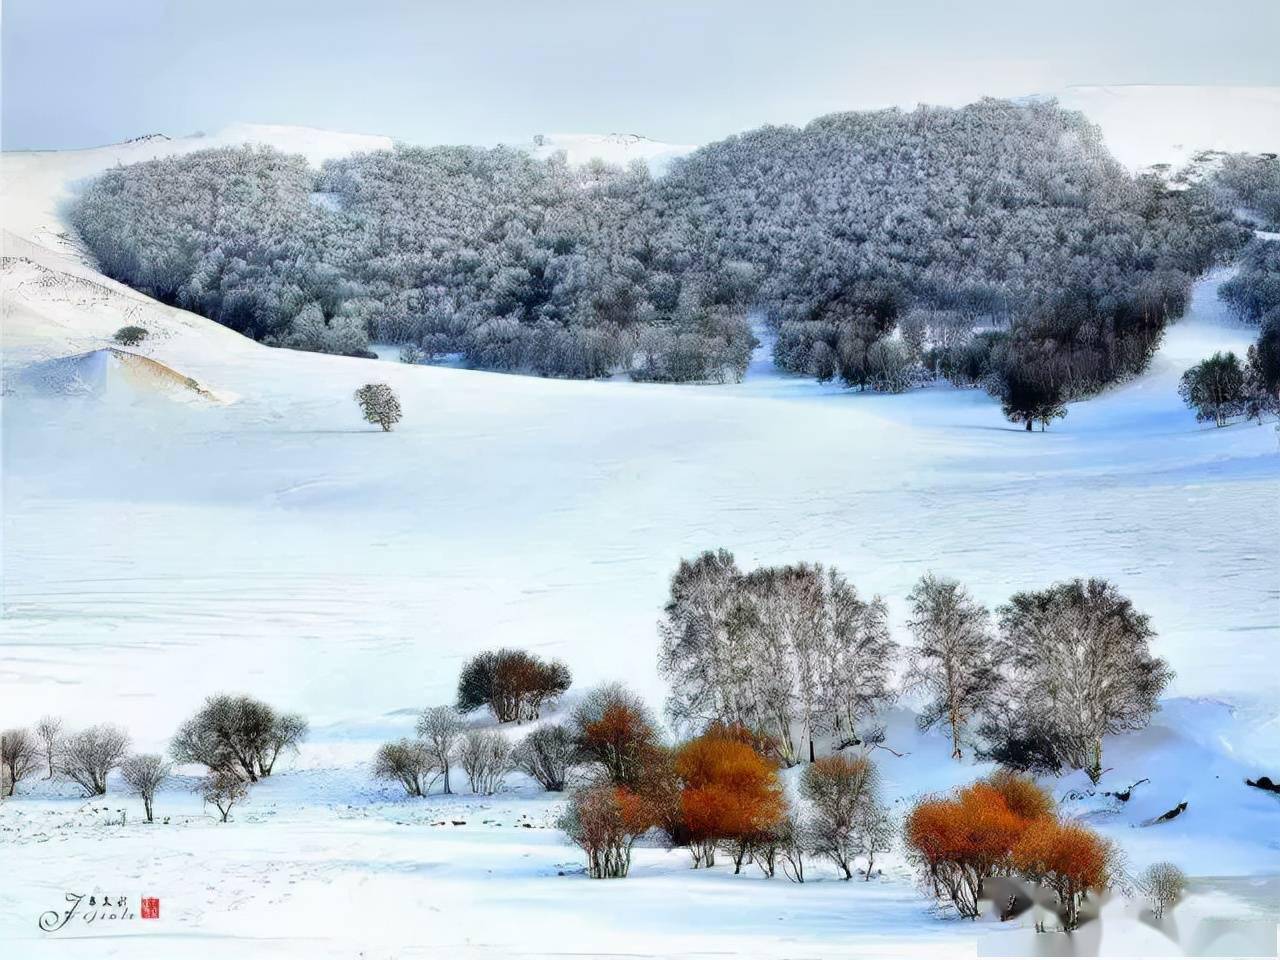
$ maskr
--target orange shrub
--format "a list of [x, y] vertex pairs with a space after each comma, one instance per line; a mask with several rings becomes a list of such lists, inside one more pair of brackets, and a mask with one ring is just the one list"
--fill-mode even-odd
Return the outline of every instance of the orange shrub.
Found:
[[583, 758], [600, 763], [612, 783], [633, 787], [643, 779], [646, 765], [650, 763], [659, 749], [656, 728], [648, 709], [638, 696], [620, 684], [607, 684], [590, 692], [573, 712], [571, 720], [577, 750]]
[[589, 875], [595, 878], [625, 877], [629, 870], [631, 851], [636, 839], [655, 825], [655, 811], [647, 799], [625, 788], [605, 783], [575, 791], [558, 825], [587, 854]]
[[1029, 879], [1045, 884], [1055, 891], [1063, 908], [1064, 925], [1069, 931], [1079, 925], [1079, 900], [1087, 891], [1104, 889], [1108, 884], [1115, 853], [1110, 844], [1095, 832], [1081, 825], [1043, 818], [1029, 824], [1012, 851], [1013, 860], [1017, 869]]
[[1002, 794], [989, 784], [980, 781], [961, 790], [952, 798], [930, 798], [918, 803], [906, 819], [905, 834], [908, 845], [914, 852], [936, 894], [947, 894], [962, 916], [976, 918], [984, 880], [1010, 868], [1013, 848], [1028, 822], [1010, 810]]
[[[738, 843], [743, 850], [753, 837], [761, 835], [777, 825], [784, 813], [783, 795], [775, 767], [748, 744], [735, 739], [704, 735], [682, 745], [676, 752], [674, 766], [681, 785], [680, 804], [681, 829], [690, 846], [695, 865], [713, 865], [716, 844], [722, 842]], [[739, 855], [735, 860], [740, 868], [741, 859]]]
[[950, 798], [928, 798], [916, 804], [905, 822], [905, 838], [936, 895], [949, 897], [963, 916], [976, 917], [984, 879], [1003, 873], [1019, 872], [1033, 882], [1044, 883], [1056, 892], [1063, 906], [1065, 927], [1072, 930], [1079, 922], [1078, 906], [1082, 894], [1107, 886], [1115, 849], [1094, 832], [1082, 826], [1058, 821], [1052, 797], [1031, 779], [1004, 770], [960, 789]]
[[1056, 816], [1056, 807], [1051, 795], [1031, 778], [1002, 768], [987, 778], [983, 782], [1000, 794], [1009, 810], [1020, 818], [1027, 821]]

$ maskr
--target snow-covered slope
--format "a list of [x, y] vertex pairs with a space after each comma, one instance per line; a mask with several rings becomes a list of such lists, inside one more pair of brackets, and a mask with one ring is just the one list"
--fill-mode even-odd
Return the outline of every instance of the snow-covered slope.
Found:
[[1074, 86], [1055, 94], [1062, 106], [1081, 111], [1100, 126], [1114, 156], [1133, 169], [1164, 163], [1179, 166], [1201, 150], [1245, 151], [1250, 152], [1280, 152], [1280, 86], [1252, 86], [1130, 85], [1122, 86]]
[[555, 133], [536, 136], [527, 147], [535, 157], [544, 158], [562, 151], [571, 165], [580, 165], [598, 159], [610, 164], [624, 166], [636, 160], [646, 163], [654, 174], [662, 174], [674, 159], [685, 155], [696, 149], [696, 145], [663, 143], [636, 134], [582, 134]]
[[[36, 939], [35, 916], [84, 883], [147, 885], [171, 904], [156, 937], [82, 940], [82, 956], [250, 955], [406, 956], [413, 947], [468, 956], [568, 950], [838, 955], [842, 951], [973, 955], [958, 937], [985, 936], [1002, 951], [1041, 949], [1025, 925], [956, 925], [934, 917], [898, 862], [877, 884], [791, 884], [687, 870], [681, 854], [645, 847], [625, 884], [588, 884], [554, 830], [555, 798], [510, 795], [408, 804], [368, 780], [375, 739], [405, 732], [414, 709], [451, 699], [460, 660], [480, 649], [510, 644], [565, 658], [579, 687], [621, 677], [660, 703], [655, 627], [671, 571], [682, 555], [726, 545], [745, 566], [806, 559], [839, 565], [862, 590], [885, 594], [901, 638], [906, 591], [926, 569], [962, 577], [985, 603], [1071, 575], [1108, 576], [1154, 619], [1156, 649], [1179, 673], [1153, 728], [1108, 744], [1109, 777], [1153, 780], [1134, 802], [1147, 815], [1190, 797], [1189, 818], [1151, 834], [1089, 797], [1071, 807], [1124, 843], [1138, 866], [1156, 857], [1182, 861], [1202, 885], [1184, 921], [1254, 910], [1210, 875], [1255, 875], [1276, 856], [1272, 798], [1239, 785], [1240, 777], [1279, 768], [1278, 440], [1271, 426], [1200, 427], [1175, 395], [1180, 371], [1216, 348], [1242, 350], [1255, 334], [1231, 322], [1214, 296], [1222, 273], [1204, 279], [1146, 375], [1081, 405], [1045, 434], [1010, 427], [983, 393], [933, 389], [900, 396], [859, 396], [754, 365], [744, 384], [721, 387], [555, 381], [273, 350], [101, 278], [64, 239], [57, 206], [74, 179], [176, 142], [148, 142], [67, 154], [4, 154], [3, 397], [4, 620], [0, 623], [0, 725], [61, 713], [73, 726], [109, 719], [129, 726], [138, 749], [161, 749], [178, 722], [209, 692], [246, 691], [307, 714], [317, 730], [297, 769], [263, 785], [233, 825], [211, 825], [180, 782], [162, 798], [166, 827], [116, 826], [118, 793], [101, 810], [50, 788], [0, 809], [3, 874], [25, 877], [23, 890], [0, 896], [0, 937], [26, 956], [66, 956], [69, 942]], [[128, 322], [152, 331], [136, 351], [227, 401], [179, 403], [152, 389], [50, 392], [30, 372], [83, 364], [92, 380], [112, 332]], [[914, 738], [904, 713], [891, 730], [907, 757], [881, 760], [896, 797], [945, 787], [980, 771], [949, 762], [937, 738]], [[361, 422], [350, 394], [365, 381], [388, 381], [400, 395], [406, 418], [390, 435]], [[362, 141], [315, 136], [315, 150], [363, 149]]]

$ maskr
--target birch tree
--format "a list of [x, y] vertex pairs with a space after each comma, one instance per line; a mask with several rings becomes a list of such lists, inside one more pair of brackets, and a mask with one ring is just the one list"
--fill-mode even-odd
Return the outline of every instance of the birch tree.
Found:
[[907, 687], [924, 691], [928, 698], [917, 720], [922, 731], [943, 724], [952, 744], [952, 758], [961, 760], [963, 735], [969, 720], [989, 707], [1000, 682], [989, 612], [956, 581], [927, 573], [916, 585], [908, 599], [911, 611], [908, 623], [916, 643], [908, 651]]

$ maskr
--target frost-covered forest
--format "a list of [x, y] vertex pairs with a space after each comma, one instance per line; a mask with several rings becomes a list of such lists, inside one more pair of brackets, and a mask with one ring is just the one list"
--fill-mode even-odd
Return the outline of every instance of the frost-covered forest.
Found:
[[413, 345], [423, 358], [459, 353], [468, 366], [591, 378], [624, 370], [637, 379], [686, 381], [740, 378], [754, 346], [747, 310], [762, 309], [777, 333], [775, 361], [784, 369], [865, 388], [899, 391], [934, 375], [989, 388], [1015, 420], [1049, 422], [1063, 403], [1144, 368], [1168, 320], [1182, 314], [1192, 279], [1237, 249], [1248, 236], [1216, 189], [1173, 187], [1157, 176], [1133, 176], [1109, 157], [1096, 126], [1053, 104], [987, 100], [963, 108], [833, 114], [800, 128], [771, 126], [703, 147], [656, 180], [639, 164], [623, 171], [596, 163], [573, 168], [561, 157], [539, 160], [512, 148], [399, 147], [328, 162], [317, 171], [298, 158], [259, 148], [226, 148], [117, 168], [92, 183], [75, 202], [71, 220], [107, 275], [271, 344], [360, 355], [372, 340]]

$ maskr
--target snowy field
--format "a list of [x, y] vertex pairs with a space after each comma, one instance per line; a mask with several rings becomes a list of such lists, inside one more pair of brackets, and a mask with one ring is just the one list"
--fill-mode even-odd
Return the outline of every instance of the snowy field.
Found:
[[[960, 578], [988, 605], [1067, 576], [1106, 576], [1153, 618], [1155, 648], [1178, 672], [1153, 728], [1107, 745], [1107, 789], [1151, 778], [1123, 811], [1086, 797], [1072, 809], [1124, 844], [1134, 867], [1172, 858], [1196, 878], [1192, 896], [1178, 910], [1179, 938], [1205, 952], [1259, 952], [1280, 916], [1280, 800], [1243, 786], [1242, 777], [1280, 773], [1280, 461], [1274, 425], [1198, 426], [1175, 393], [1181, 371], [1218, 348], [1243, 352], [1256, 333], [1233, 323], [1215, 298], [1222, 273], [1204, 279], [1146, 375], [1072, 408], [1049, 432], [1024, 433], [984, 393], [935, 388], [898, 396], [866, 396], [774, 373], [763, 352], [738, 386], [671, 386], [557, 381], [272, 350], [104, 279], [82, 260], [58, 216], [73, 182], [115, 163], [210, 145], [207, 138], [4, 157], [3, 578], [0, 727], [59, 713], [73, 726], [109, 720], [128, 726], [137, 748], [157, 750], [208, 693], [248, 692], [310, 717], [314, 736], [294, 765], [260, 786], [228, 825], [215, 823], [181, 784], [158, 798], [159, 825], [140, 824], [141, 805], [116, 791], [93, 803], [37, 781], [0, 806], [0, 937], [18, 957], [353, 956], [745, 953], [772, 956], [1013, 953], [1065, 950], [1160, 954], [1180, 949], [1119, 898], [1071, 944], [1047, 945], [1024, 924], [960, 923], [935, 910], [893, 858], [871, 883], [806, 883], [689, 869], [686, 853], [645, 847], [629, 880], [592, 883], [552, 824], [557, 802], [515, 777], [500, 797], [402, 800], [367, 774], [376, 744], [409, 731], [416, 710], [452, 699], [460, 662], [479, 649], [510, 644], [565, 659], [578, 688], [622, 678], [659, 705], [656, 628], [669, 576], [681, 557], [724, 545], [746, 566], [804, 560], [835, 564], [863, 591], [885, 595], [902, 641], [905, 594], [926, 569]], [[971, 779], [981, 770], [950, 763], [940, 740], [915, 737], [903, 711], [890, 728], [900, 759], [878, 751], [895, 800]], [[71, 891], [161, 896], [161, 920], [41, 934], [35, 921]], [[405, 418], [391, 435], [362, 422], [350, 394], [371, 379], [393, 384]], [[377, 139], [255, 127], [248, 134], [320, 157], [380, 145]], [[124, 323], [147, 326], [146, 363], [102, 351]], [[1188, 814], [1157, 829], [1133, 825], [1184, 800]], [[1235, 918], [1245, 940], [1212, 942], [1218, 917]]]

